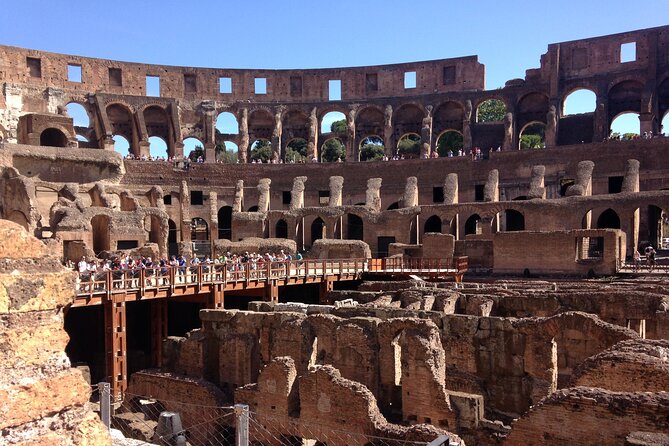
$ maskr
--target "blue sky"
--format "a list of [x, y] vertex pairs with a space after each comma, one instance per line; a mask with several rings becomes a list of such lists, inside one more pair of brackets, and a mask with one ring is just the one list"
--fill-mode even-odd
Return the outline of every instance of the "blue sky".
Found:
[[314, 0], [258, 1], [162, 1], [118, 0], [114, 2], [39, 0], [6, 1], [2, 8], [5, 20], [0, 31], [0, 43], [49, 51], [136, 62], [191, 66], [242, 68], [311, 68], [381, 64], [474, 55], [486, 66], [486, 88], [500, 88], [509, 79], [524, 77], [526, 69], [538, 67], [540, 57], [552, 43], [669, 24], [669, 0], [554, 1], [546, 2], [483, 0], [475, 2], [444, 0], [408, 1], [386, 0], [340, 0], [336, 2], [319, 2]]

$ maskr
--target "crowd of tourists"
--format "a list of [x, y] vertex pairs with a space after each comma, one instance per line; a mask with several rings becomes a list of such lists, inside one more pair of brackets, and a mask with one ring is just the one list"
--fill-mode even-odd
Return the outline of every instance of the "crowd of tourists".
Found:
[[202, 258], [195, 256], [188, 258], [182, 255], [174, 255], [169, 258], [164, 257], [154, 260], [150, 256], [133, 257], [129, 255], [110, 259], [102, 259], [82, 257], [76, 264], [70, 259], [65, 266], [78, 272], [81, 285], [85, 291], [103, 289], [103, 283], [91, 286], [86, 282], [103, 282], [110, 270], [115, 289], [125, 287], [122, 283], [124, 279], [131, 281], [130, 286], [136, 286], [136, 281], [140, 276], [140, 271], [143, 270], [149, 286], [153, 284], [153, 280], [157, 278], [155, 285], [167, 285], [170, 269], [174, 270], [177, 280], [181, 282], [193, 282], [192, 276], [198, 273], [199, 268], [205, 276], [205, 280], [222, 280], [224, 271], [231, 273], [237, 273], [249, 271], [251, 278], [255, 277], [255, 272], [265, 270], [268, 265], [275, 267], [286, 265], [282, 262], [294, 260], [299, 261], [303, 260], [303, 256], [299, 251], [295, 256], [280, 249], [278, 253], [268, 252], [264, 254], [247, 251], [243, 254], [234, 254], [229, 252], [213, 258], [207, 255]]

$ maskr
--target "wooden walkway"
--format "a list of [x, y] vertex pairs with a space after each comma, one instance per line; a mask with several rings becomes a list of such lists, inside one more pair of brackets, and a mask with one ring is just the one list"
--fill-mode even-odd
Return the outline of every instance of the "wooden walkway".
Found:
[[127, 388], [127, 347], [126, 304], [138, 301], [150, 301], [151, 350], [152, 366], [159, 367], [162, 360], [162, 340], [167, 337], [168, 318], [167, 303], [172, 302], [200, 303], [207, 308], [224, 308], [225, 293], [246, 291], [258, 293], [259, 298], [269, 301], [278, 302], [280, 287], [309, 284], [319, 284], [320, 301], [324, 302], [328, 292], [333, 290], [334, 283], [340, 281], [360, 280], [364, 275], [379, 275], [397, 277], [415, 276], [429, 278], [441, 278], [452, 277], [459, 283], [467, 269], [467, 257], [459, 257], [452, 259], [407, 259], [397, 258], [375, 259], [298, 260], [266, 263], [254, 266], [248, 263], [237, 266], [218, 264], [178, 267], [173, 266], [88, 273], [81, 273], [78, 278], [76, 297], [71, 307], [103, 306], [105, 342], [105, 362], [106, 374], [115, 395], [119, 395]]

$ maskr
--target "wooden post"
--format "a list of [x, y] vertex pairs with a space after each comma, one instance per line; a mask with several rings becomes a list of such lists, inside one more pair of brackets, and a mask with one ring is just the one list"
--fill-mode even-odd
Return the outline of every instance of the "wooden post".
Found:
[[273, 280], [268, 280], [265, 285], [263, 289], [264, 296], [264, 300], [267, 301], [277, 303], [279, 300], [279, 288]]
[[334, 287], [334, 281], [325, 279], [319, 285], [319, 304], [330, 304], [328, 297], [329, 296], [329, 292], [333, 291]]
[[127, 347], [126, 324], [126, 305], [124, 301], [120, 300], [117, 301], [117, 296], [121, 298], [125, 295], [121, 294], [116, 296], [112, 295], [112, 299], [105, 301], [103, 305], [105, 328], [105, 356], [106, 380], [111, 384], [112, 392], [115, 397], [119, 397], [127, 388]]
[[224, 309], [224, 291], [225, 285], [221, 283], [217, 283], [212, 286], [212, 290], [209, 295], [207, 306], [208, 309]]

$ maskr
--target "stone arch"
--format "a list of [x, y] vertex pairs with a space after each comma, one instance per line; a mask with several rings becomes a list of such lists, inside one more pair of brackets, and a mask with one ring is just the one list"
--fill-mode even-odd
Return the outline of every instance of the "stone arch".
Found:
[[[530, 121], [521, 128], [518, 134], [518, 149], [533, 149], [545, 147], [545, 136], [546, 124], [541, 121]], [[524, 135], [529, 136], [533, 136], [530, 138], [523, 138]]]
[[439, 134], [449, 129], [456, 130], [461, 133], [463, 127], [464, 109], [463, 105], [458, 102], [452, 101], [447, 101], [438, 105], [435, 109], [433, 114], [432, 131], [433, 134]]
[[327, 229], [326, 225], [324, 221], [321, 217], [316, 217], [313, 221], [310, 228], [311, 230], [311, 245], [317, 240], [326, 238]]
[[609, 208], [602, 212], [599, 216], [597, 220], [597, 229], [602, 229], [606, 228], [615, 229], [620, 229], [620, 219], [617, 213], [613, 209]]
[[465, 220], [464, 231], [464, 235], [477, 234], [481, 234], [481, 217], [477, 214], [473, 214]]
[[424, 233], [442, 233], [442, 221], [440, 217], [436, 215], [432, 215], [425, 221], [424, 226]]
[[184, 146], [184, 150], [183, 151], [184, 155], [192, 160], [195, 160], [199, 157], [206, 158], [206, 152], [204, 149], [204, 145], [200, 139], [192, 136], [189, 136], [182, 141]]
[[611, 119], [609, 131], [611, 137], [617, 137], [624, 139], [631, 136], [629, 134], [640, 135], [641, 123], [639, 117], [639, 113], [633, 112], [622, 112]]
[[[385, 152], [385, 148], [383, 138], [378, 135], [373, 134], [369, 134], [361, 138], [358, 147], [359, 161], [369, 161], [381, 158], [383, 158]], [[377, 146], [372, 150], [367, 150], [366, 147], [369, 146]]]
[[419, 158], [421, 149], [421, 138], [419, 133], [410, 132], [403, 134], [397, 139], [397, 143], [396, 152], [398, 156], [404, 156], [404, 158]]
[[658, 118], [664, 127], [660, 129], [665, 135], [669, 135], [669, 76], [660, 83], [657, 90], [658, 110], [659, 114]]
[[394, 112], [393, 117], [393, 121], [394, 132], [396, 136], [402, 136], [408, 133], [412, 133], [420, 135], [421, 131], [423, 118], [425, 117], [425, 112], [421, 104], [414, 103], [407, 103], [400, 105]]
[[364, 223], [363, 219], [359, 216], [355, 214], [350, 213], [346, 215], [347, 231], [347, 240], [364, 240]]
[[120, 135], [113, 135], [114, 145], [114, 150], [123, 156], [126, 156], [132, 153], [130, 149], [130, 142], [124, 136]]
[[229, 135], [239, 135], [239, 125], [238, 120], [234, 113], [228, 110], [224, 110], [219, 112], [216, 118], [215, 123], [215, 128], [217, 136], [223, 138]]
[[169, 146], [166, 140], [159, 136], [151, 136], [148, 138], [149, 146], [149, 152], [152, 157], [170, 157]]
[[146, 128], [147, 138], [158, 137], [165, 141], [167, 148], [167, 156], [174, 156], [174, 153], [172, 145], [172, 134], [170, 126], [168, 113], [163, 107], [156, 105], [147, 105], [142, 111]]
[[218, 238], [223, 239], [232, 240], [232, 215], [233, 211], [231, 206], [222, 206], [218, 211], [217, 215], [218, 219]]
[[358, 111], [355, 121], [356, 127], [356, 135], [366, 135], [362, 138], [360, 138], [360, 145], [363, 139], [371, 135], [378, 136], [384, 134], [384, 112], [380, 107], [373, 105], [369, 106], [366, 106]]
[[449, 156], [449, 153], [455, 155], [464, 148], [464, 136], [459, 130], [451, 129], [446, 129], [440, 133], [436, 139], [436, 146], [439, 156]]
[[[497, 97], [490, 97], [480, 101], [476, 105], [476, 112], [475, 121], [476, 123], [495, 122], [499, 122], [503, 121], [504, 117], [503, 115], [507, 113], [508, 107], [505, 100], [501, 98]], [[480, 113], [480, 108], [485, 104], [495, 105], [499, 105], [500, 102], [504, 109], [500, 118], [501, 119], [493, 119], [481, 116]]]
[[562, 101], [561, 116], [566, 116], [587, 113], [594, 113], [597, 105], [597, 95], [592, 89], [585, 87], [575, 87], [565, 94]]
[[128, 152], [136, 155], [135, 146], [136, 139], [134, 122], [132, 109], [128, 106], [126, 104], [114, 102], [107, 105], [106, 109], [105, 109], [110, 126], [112, 135], [118, 135], [123, 137], [129, 144]]
[[320, 124], [319, 129], [321, 135], [331, 134], [331, 124], [334, 122], [346, 119], [346, 110], [340, 107], [330, 107], [320, 111], [320, 115], [319, 120]]
[[268, 162], [271, 158], [272, 150], [272, 144], [270, 140], [266, 138], [259, 138], [253, 142], [250, 146], [250, 159], [253, 161], [257, 161]]
[[622, 80], [611, 87], [608, 92], [608, 106], [609, 126], [617, 116], [625, 112], [641, 113], [641, 104], [644, 86], [639, 80]]
[[45, 128], [40, 135], [40, 146], [63, 147], [67, 147], [68, 143], [68, 139], [65, 133], [61, 130], [53, 127]]
[[[531, 92], [519, 98], [516, 108], [516, 124], [517, 128], [524, 128], [529, 122], [540, 122], [546, 124], [546, 116], [549, 110], [549, 101], [548, 96], [543, 93], [537, 92]], [[520, 136], [520, 132], [518, 132], [518, 137]]]
[[196, 217], [191, 220], [191, 240], [195, 241], [198, 240], [204, 241], [205, 240], [209, 240], [209, 224], [204, 218]]
[[346, 147], [342, 140], [338, 137], [331, 137], [326, 139], [320, 147], [318, 157], [321, 162], [337, 162], [340, 157], [342, 161], [345, 160], [346, 154]]
[[305, 138], [296, 137], [289, 140], [288, 141], [285, 146], [285, 152], [283, 155], [285, 162], [306, 162], [307, 148], [308, 142]]
[[525, 218], [523, 213], [517, 210], [513, 209], [507, 209], [504, 211], [505, 225], [505, 231], [509, 232], [514, 231], [521, 231], [525, 230]]
[[275, 123], [274, 121], [274, 117], [270, 111], [264, 108], [257, 108], [250, 112], [248, 116], [248, 124], [249, 140], [254, 141], [260, 139], [264, 139], [271, 140]]

